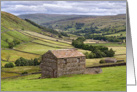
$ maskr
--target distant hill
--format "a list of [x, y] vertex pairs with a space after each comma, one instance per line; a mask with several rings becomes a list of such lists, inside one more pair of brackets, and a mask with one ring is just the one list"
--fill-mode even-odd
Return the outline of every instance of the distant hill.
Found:
[[126, 31], [126, 14], [115, 15], [111, 16], [94, 16], [78, 15], [68, 15], [46, 14], [27, 14], [25, 15], [21, 15], [18, 17], [25, 19], [29, 19], [41, 25], [46, 27], [55, 29], [60, 31], [64, 31], [68, 33], [77, 35], [90, 34], [98, 33], [105, 34], [112, 34], [120, 32]]
[[83, 15], [65, 15], [61, 14], [63, 15], [59, 14], [22, 14], [24, 15], [19, 15], [20, 18], [25, 19], [29, 19], [33, 21], [38, 24], [43, 25], [47, 23], [47, 24], [56, 22], [57, 21], [65, 20], [74, 19], [86, 17], [90, 17], [89, 16]]

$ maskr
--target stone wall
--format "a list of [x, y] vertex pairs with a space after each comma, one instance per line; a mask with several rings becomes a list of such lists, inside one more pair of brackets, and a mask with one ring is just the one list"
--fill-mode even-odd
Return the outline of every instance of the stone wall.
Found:
[[44, 78], [52, 78], [57, 77], [57, 61], [56, 63], [57, 59], [53, 56], [55, 55], [51, 55], [53, 54], [47, 52], [47, 53], [42, 56], [42, 61], [40, 65], [40, 66], [42, 73], [41, 77]]
[[72, 58], [68, 58], [58, 59], [57, 62], [57, 77], [64, 75], [77, 74], [84, 74], [85, 70], [85, 59], [87, 58], [83, 57], [70, 57]]

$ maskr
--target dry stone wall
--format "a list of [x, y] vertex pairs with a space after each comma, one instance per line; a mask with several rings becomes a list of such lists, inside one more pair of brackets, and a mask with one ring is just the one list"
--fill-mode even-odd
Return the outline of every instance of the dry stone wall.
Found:
[[84, 74], [85, 70], [85, 57], [70, 57], [72, 58], [68, 58], [58, 59], [57, 64], [57, 77], [64, 75], [77, 74]]

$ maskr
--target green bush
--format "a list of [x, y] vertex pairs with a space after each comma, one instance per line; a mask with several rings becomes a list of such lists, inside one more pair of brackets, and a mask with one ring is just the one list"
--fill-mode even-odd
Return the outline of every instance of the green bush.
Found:
[[100, 63], [101, 64], [105, 63], [105, 60], [100, 60], [99, 64]]
[[11, 62], [8, 63], [4, 65], [6, 66], [3, 67], [8, 68], [13, 68], [14, 66], [15, 65]]

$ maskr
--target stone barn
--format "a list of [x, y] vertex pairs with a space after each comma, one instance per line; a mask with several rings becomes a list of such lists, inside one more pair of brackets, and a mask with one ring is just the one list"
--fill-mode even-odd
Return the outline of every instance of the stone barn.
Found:
[[86, 58], [85, 55], [75, 49], [63, 49], [59, 50], [50, 50], [42, 56], [42, 61], [40, 65], [41, 71], [42, 69], [42, 73], [41, 77], [44, 78], [54, 78], [59, 77], [63, 75], [78, 74], [84, 74], [85, 70], [85, 62]]

